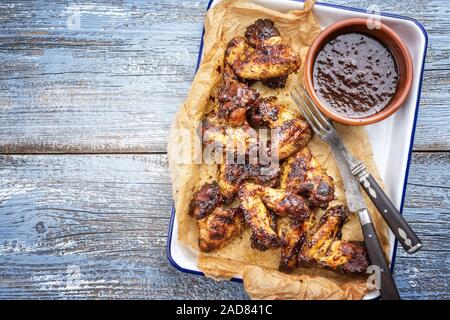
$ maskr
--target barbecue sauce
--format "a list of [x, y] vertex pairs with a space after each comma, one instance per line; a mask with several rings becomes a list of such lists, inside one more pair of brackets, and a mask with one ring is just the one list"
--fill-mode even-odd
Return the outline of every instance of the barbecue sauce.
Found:
[[363, 118], [374, 114], [386, 107], [396, 92], [399, 79], [396, 62], [390, 50], [378, 40], [370, 36], [360, 33], [348, 33], [339, 35], [327, 42], [319, 52], [316, 58], [313, 71], [314, 88], [321, 101], [336, 112], [344, 116], [352, 118]]

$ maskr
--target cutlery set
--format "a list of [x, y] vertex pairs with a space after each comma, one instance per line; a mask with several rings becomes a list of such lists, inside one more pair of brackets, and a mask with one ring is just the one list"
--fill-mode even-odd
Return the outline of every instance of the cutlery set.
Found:
[[378, 267], [380, 280], [376, 287], [380, 289], [381, 298], [387, 300], [396, 300], [400, 297], [383, 250], [378, 238], [371, 218], [360, 190], [360, 185], [367, 194], [395, 236], [407, 253], [411, 254], [419, 251], [423, 244], [395, 206], [361, 161], [355, 158], [347, 149], [341, 138], [335, 129], [332, 122], [319, 110], [307, 91], [299, 84], [290, 95], [313, 130], [322, 140], [328, 144], [338, 165], [343, 182], [348, 207], [350, 211], [357, 213], [362, 228], [367, 254], [372, 265]]

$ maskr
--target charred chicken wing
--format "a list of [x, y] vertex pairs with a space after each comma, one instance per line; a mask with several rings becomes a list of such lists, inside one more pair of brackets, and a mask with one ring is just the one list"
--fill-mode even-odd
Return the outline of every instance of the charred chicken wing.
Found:
[[279, 239], [275, 227], [275, 218], [265, 206], [261, 198], [261, 186], [250, 183], [245, 183], [240, 189], [238, 193], [239, 198], [246, 222], [251, 227], [252, 233], [252, 246], [257, 249], [264, 250], [268, 248], [278, 248], [280, 245]]
[[[262, 45], [271, 38], [280, 37], [280, 33], [276, 27], [275, 28], [274, 22], [268, 19], [258, 19], [255, 23], [246, 28], [245, 37], [250, 43], [253, 47], [257, 47]], [[283, 76], [274, 78], [270, 78], [262, 80], [262, 83], [266, 86], [270, 88], [284, 88], [287, 80], [288, 74]]]
[[269, 19], [259, 19], [254, 23], [246, 28], [245, 37], [248, 41], [253, 47], [257, 47], [265, 44], [269, 39], [279, 37], [281, 36], [279, 30], [275, 26], [273, 21]]
[[211, 148], [211, 150], [218, 149], [224, 153], [245, 155], [251, 153], [253, 149], [256, 153], [259, 143], [259, 139], [256, 130], [245, 123], [238, 127], [230, 127], [222, 119], [218, 118], [216, 114], [210, 112], [202, 122], [202, 135], [203, 143]]
[[260, 19], [246, 29], [245, 38], [241, 37], [237, 37], [231, 40], [227, 48], [227, 54], [226, 64], [232, 67], [236, 75], [240, 78], [246, 80], [266, 80], [280, 77], [284, 77], [291, 73], [296, 71], [300, 66], [300, 60], [299, 55], [295, 52], [291, 46], [282, 43], [282, 39], [279, 32], [274, 26], [273, 21]]
[[305, 203], [302, 197], [292, 194], [286, 192], [285, 190], [275, 189], [267, 187], [261, 187], [261, 195], [263, 203], [271, 210], [280, 216], [284, 217], [285, 216], [289, 217], [297, 221], [302, 221], [308, 218], [310, 214], [310, 209]]
[[250, 180], [256, 183], [264, 186], [275, 187], [279, 184], [280, 172], [279, 166], [272, 168], [268, 165], [264, 165], [258, 164], [254, 165], [249, 163], [243, 164], [237, 164], [233, 163], [231, 164], [223, 164], [219, 165], [219, 170], [218, 181], [222, 194], [228, 198], [233, 197], [244, 182]]
[[229, 124], [233, 126], [238, 126], [244, 124], [246, 121], [246, 113], [250, 105], [253, 104], [260, 94], [256, 91], [249, 88], [246, 84], [235, 81], [228, 84], [225, 84], [219, 87], [217, 96], [218, 104], [218, 110], [217, 114], [219, 118], [224, 119]]
[[216, 207], [220, 205], [222, 201], [222, 197], [219, 186], [217, 182], [213, 182], [204, 184], [198, 191], [194, 193], [193, 198], [190, 204], [189, 210], [189, 214], [195, 218], [199, 220], [204, 218], [212, 212]]
[[219, 167], [218, 182], [223, 194], [228, 198], [232, 198], [238, 190], [240, 185], [249, 178], [249, 168], [250, 166], [238, 164], [220, 164]]
[[303, 265], [313, 262], [318, 258], [324, 255], [340, 230], [344, 221], [347, 216], [347, 212], [343, 206], [337, 206], [329, 209], [321, 218], [316, 229], [314, 230], [310, 230], [307, 240], [303, 247], [299, 258]]
[[309, 217], [310, 211], [301, 197], [287, 193], [283, 190], [279, 190], [247, 182], [242, 185], [238, 193], [245, 219], [250, 226], [252, 230], [253, 237], [265, 248], [274, 248], [279, 247], [281, 243], [276, 228], [276, 222], [271, 214], [272, 212], [281, 217], [289, 217], [295, 222], [301, 222]]
[[230, 60], [235, 59], [241, 55], [240, 51], [245, 43], [245, 39], [235, 38], [229, 43], [225, 53], [225, 58], [223, 78], [223, 84], [218, 88], [217, 97], [218, 106], [217, 109], [217, 113], [218, 117], [225, 120], [229, 124], [233, 126], [238, 126], [243, 124], [246, 120], [245, 114], [251, 104], [258, 98], [259, 94], [256, 90], [249, 88], [248, 84], [236, 75], [230, 64]]
[[277, 224], [278, 235], [281, 243], [281, 255], [280, 259], [279, 270], [283, 272], [290, 272], [297, 268], [298, 264], [298, 254], [300, 250], [305, 237], [305, 226], [306, 222], [301, 222], [295, 221], [287, 217], [282, 217], [278, 219]]
[[259, 98], [252, 106], [248, 113], [248, 118], [251, 125], [258, 126], [267, 126], [275, 131], [278, 150], [278, 156], [280, 160], [288, 157], [300, 149], [306, 146], [312, 136], [312, 131], [305, 119], [287, 108], [286, 106], [281, 105], [276, 102], [276, 97], [269, 97], [267, 98]]
[[322, 216], [316, 228], [312, 228], [308, 233], [307, 237], [301, 248], [298, 259], [300, 266], [310, 266], [314, 265], [321, 266], [328, 269], [340, 271], [346, 273], [362, 273], [366, 271], [368, 264], [367, 257], [364, 248], [361, 244], [354, 242], [348, 242], [338, 239], [337, 235], [340, 233], [343, 223], [347, 216], [348, 211], [341, 205], [331, 208]]
[[325, 171], [317, 160], [311, 153], [308, 147], [304, 147], [285, 162], [282, 167], [281, 188], [286, 189], [296, 194], [303, 194], [307, 196], [312, 206], [326, 209], [330, 201], [334, 199], [334, 194], [335, 188], [333, 180]]
[[211, 183], [206, 183], [195, 193], [190, 203], [189, 214], [196, 218], [199, 235], [199, 247], [202, 252], [209, 252], [221, 248], [230, 242], [236, 236], [240, 234], [243, 229], [243, 217], [242, 212], [239, 208], [229, 209], [223, 207], [223, 197], [220, 191], [219, 186], [215, 181]]
[[322, 266], [326, 268], [339, 271], [345, 274], [361, 274], [365, 273], [369, 265], [368, 260], [363, 242], [352, 241], [348, 242], [337, 240], [332, 242], [329, 249], [325, 255], [320, 258], [319, 263]]
[[246, 49], [248, 53], [244, 60], [237, 59], [233, 62], [232, 66], [238, 76], [243, 79], [250, 80], [263, 80], [285, 76], [297, 70], [300, 66], [300, 59], [293, 49], [289, 46], [280, 43], [281, 38], [272, 38], [274, 40], [254, 49], [249, 46]]
[[199, 234], [199, 240], [198, 242], [200, 250], [204, 252], [210, 252], [226, 246], [231, 240], [242, 232], [243, 228], [243, 217], [242, 212], [239, 208], [229, 209], [225, 209], [221, 207], [216, 207], [212, 213], [205, 218], [197, 221]]

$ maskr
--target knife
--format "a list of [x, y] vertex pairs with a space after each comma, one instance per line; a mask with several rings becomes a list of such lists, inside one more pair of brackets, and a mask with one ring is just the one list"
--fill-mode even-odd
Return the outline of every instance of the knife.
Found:
[[356, 177], [359, 183], [371, 200], [397, 239], [401, 244], [407, 253], [410, 254], [417, 252], [422, 248], [422, 244], [419, 238], [411, 228], [383, 190], [376, 181], [371, 174], [369, 174], [363, 162], [353, 157], [348, 151], [338, 135], [333, 143], [329, 143], [330, 147], [335, 148], [342, 156], [342, 165], [347, 167], [355, 178]]
[[331, 149], [339, 168], [341, 176], [343, 181], [346, 198], [349, 210], [358, 214], [362, 229], [366, 249], [370, 262], [374, 268], [375, 272], [379, 272], [377, 287], [380, 291], [381, 296], [383, 300], [400, 300], [400, 296], [394, 280], [389, 268], [385, 255], [380, 243], [371, 218], [360, 190], [359, 185], [348, 166], [345, 156], [344, 148], [342, 144], [330, 144]]
[[420, 240], [388, 197], [377, 183], [375, 179], [368, 173], [363, 163], [351, 155], [346, 148], [342, 140], [334, 128], [331, 122], [322, 114], [309, 96], [305, 89], [300, 85], [291, 92], [291, 96], [299, 107], [308, 122], [317, 134], [326, 142], [331, 146], [333, 145], [338, 148], [343, 160], [341, 163], [348, 167], [353, 175], [357, 178], [360, 184], [376, 207], [397, 239], [401, 244], [408, 254], [412, 254], [423, 248]]

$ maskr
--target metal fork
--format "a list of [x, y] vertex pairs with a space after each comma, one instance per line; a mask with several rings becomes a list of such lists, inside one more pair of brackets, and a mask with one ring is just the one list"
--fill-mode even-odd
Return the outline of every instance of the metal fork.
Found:
[[364, 164], [349, 153], [330, 120], [323, 115], [303, 87], [299, 86], [294, 88], [294, 92], [291, 93], [291, 96], [310, 125], [316, 134], [333, 148], [339, 151], [345, 159], [346, 164], [349, 168], [378, 210], [397, 239], [401, 244], [407, 253], [411, 254], [420, 250], [422, 246], [421, 241], [376, 181], [367, 170]]

